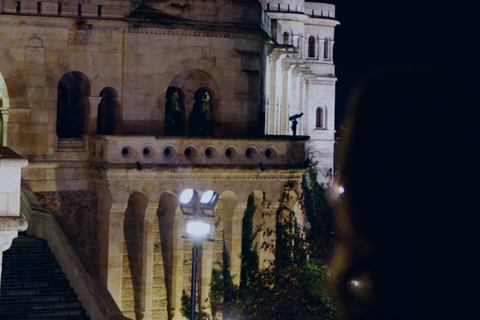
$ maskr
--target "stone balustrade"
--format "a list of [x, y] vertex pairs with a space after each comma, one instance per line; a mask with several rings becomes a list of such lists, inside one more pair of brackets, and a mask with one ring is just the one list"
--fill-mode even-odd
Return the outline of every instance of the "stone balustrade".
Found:
[[184, 166], [199, 166], [218, 165], [255, 167], [262, 166], [302, 166], [306, 156], [306, 143], [309, 136], [291, 137], [280, 136], [251, 139], [253, 138], [181, 137], [128, 136], [100, 136], [90, 139], [89, 154], [90, 161], [98, 163], [119, 164], [158, 164]]
[[335, 18], [335, 6], [330, 4], [325, 3], [321, 3], [305, 2], [305, 6], [298, 5], [294, 4], [282, 3], [268, 3], [268, 2], [264, 4], [264, 9], [268, 12], [296, 13], [305, 14], [311, 17], [320, 18]]
[[105, 18], [123, 19], [129, 12], [129, 2], [125, 0], [111, 0], [91, 1], [87, 2], [83, 1], [64, 2], [60, 2], [56, 0], [37, 1], [35, 0], [5, 0], [3, 11], [8, 14], [37, 15], [68, 17], [73, 17], [94, 18], [98, 17]]

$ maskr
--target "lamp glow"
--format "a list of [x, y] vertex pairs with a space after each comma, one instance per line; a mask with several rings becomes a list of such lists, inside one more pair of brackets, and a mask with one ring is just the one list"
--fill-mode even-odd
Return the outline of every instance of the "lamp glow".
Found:
[[342, 186], [340, 186], [337, 188], [338, 194], [343, 194], [345, 191], [344, 187]]
[[192, 189], [186, 189], [181, 193], [180, 198], [180, 203], [185, 204], [189, 204], [191, 201], [194, 195], [194, 190]]
[[200, 203], [203, 204], [208, 204], [212, 203], [215, 199], [217, 195], [213, 190], [208, 190], [204, 192], [200, 200]]
[[214, 226], [201, 221], [189, 221], [187, 224], [186, 228], [186, 232], [190, 235], [200, 237], [205, 236], [212, 233], [212, 229], [214, 229]]

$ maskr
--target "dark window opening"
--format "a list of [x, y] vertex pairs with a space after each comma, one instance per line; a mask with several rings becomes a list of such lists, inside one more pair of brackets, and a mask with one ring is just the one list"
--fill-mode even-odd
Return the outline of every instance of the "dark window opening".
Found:
[[57, 13], [58, 15], [62, 14], [62, 5], [63, 5], [62, 3], [58, 3], [57, 6]]
[[121, 121], [121, 116], [119, 113], [119, 108], [118, 95], [116, 91], [111, 87], [107, 87], [102, 90], [100, 94], [101, 100], [98, 106], [97, 129], [98, 134], [103, 134], [108, 135], [119, 134], [119, 130]]
[[16, 13], [20, 13], [21, 11], [21, 1], [17, 1], [15, 2], [16, 6]]
[[325, 38], [324, 45], [324, 59], [328, 59], [329, 57], [329, 42], [328, 38]]
[[184, 95], [181, 89], [174, 87], [168, 87], [166, 95], [165, 111], [164, 134], [167, 135], [184, 135], [185, 131], [185, 120]]
[[315, 38], [312, 36], [311, 35], [308, 39], [308, 57], [313, 58], [315, 57]]
[[189, 134], [193, 136], [211, 136], [213, 133], [213, 111], [212, 96], [210, 92], [206, 88], [198, 89], [194, 95], [195, 102], [192, 111], [190, 115], [189, 128]]
[[90, 89], [88, 80], [82, 73], [75, 71], [66, 73], [59, 81], [57, 95], [57, 132], [58, 138], [80, 138], [83, 133], [84, 133], [86, 125], [87, 105], [88, 105], [87, 98], [90, 93]]
[[283, 41], [284, 45], [288, 45], [290, 44], [289, 41], [289, 34], [288, 32], [284, 32], [283, 35]]
[[316, 111], [316, 128], [324, 128], [324, 113], [322, 108], [320, 107], [318, 107]]
[[98, 7], [97, 16], [100, 17], [102, 16], [102, 5], [98, 5]]
[[40, 14], [42, 10], [42, 2], [37, 2], [37, 14]]
[[77, 11], [79, 17], [80, 16], [82, 15], [82, 4], [78, 4], [78, 13]]

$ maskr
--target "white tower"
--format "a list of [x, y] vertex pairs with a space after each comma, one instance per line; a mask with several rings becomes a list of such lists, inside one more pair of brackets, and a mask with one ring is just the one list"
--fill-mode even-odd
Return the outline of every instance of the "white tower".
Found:
[[318, 162], [319, 180], [328, 183], [331, 179], [333, 167], [335, 96], [335, 74], [333, 58], [334, 27], [340, 23], [335, 20], [335, 5], [301, 0], [260, 0], [263, 8], [271, 19], [273, 41], [268, 51], [266, 67], [265, 110], [266, 118], [265, 122], [266, 134], [279, 135], [293, 135], [292, 124], [289, 117], [303, 112], [303, 116], [299, 118], [296, 133], [298, 135], [307, 135], [311, 137], [309, 144], [312, 158]]

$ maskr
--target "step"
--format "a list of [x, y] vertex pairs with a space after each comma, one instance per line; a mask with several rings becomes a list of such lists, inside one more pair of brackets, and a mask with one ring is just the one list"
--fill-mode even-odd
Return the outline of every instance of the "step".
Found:
[[59, 266], [57, 262], [54, 260], [40, 260], [24, 261], [15, 260], [13, 261], [7, 262], [3, 261], [3, 265], [2, 263], [4, 269], [9, 269], [11, 268], [15, 270], [17, 269], [38, 268], [53, 268]]
[[6, 267], [8, 268], [3, 267], [7, 270], [3, 270], [2, 275], [3, 276], [9, 277], [14, 276], [19, 276], [19, 277], [24, 275], [27, 276], [43, 274], [50, 274], [63, 273], [63, 272], [61, 268], [58, 264], [55, 266], [39, 266], [41, 267], [27, 266], [20, 267], [16, 266], [12, 266], [12, 268]]
[[4, 313], [20, 311], [33, 311], [52, 310], [73, 309], [73, 310], [81, 308], [81, 304], [77, 301], [70, 301], [68, 302], [64, 301], [62, 302], [53, 302], [55, 303], [49, 302], [45, 303], [25, 304], [24, 305], [20, 304], [16, 304], [6, 305], [0, 304], [0, 314]]
[[24, 318], [49, 317], [61, 317], [59, 316], [67, 317], [72, 315], [75, 316], [86, 316], [85, 311], [82, 309], [67, 310], [63, 309], [49, 309], [45, 310], [24, 310], [14, 311], [0, 312], [1, 319], [11, 319], [15, 317], [21, 316]]
[[5, 319], [2, 318], [2, 320], [20, 320], [25, 319], [44, 320], [90, 320], [88, 316], [77, 316], [71, 315], [67, 317], [63, 316], [50, 316], [44, 317], [26, 318], [25, 316], [21, 315], [8, 315], [10, 316], [5, 316]]
[[30, 262], [38, 260], [55, 259], [54, 255], [53, 253], [41, 252], [36, 252], [34, 253], [16, 254], [12, 255], [3, 253], [5, 254], [3, 260], [8, 263], [16, 261], [25, 261]]
[[28, 304], [34, 303], [57, 302], [65, 302], [78, 301], [77, 295], [73, 293], [71, 294], [53, 295], [31, 296], [4, 296], [3, 294], [0, 300], [0, 305], [5, 305]]
[[74, 290], [69, 287], [58, 288], [50, 287], [48, 288], [26, 288], [14, 290], [1, 290], [1, 298], [8, 297], [19, 296], [26, 297], [24, 296], [45, 295], [67, 295], [74, 294]]
[[90, 320], [70, 285], [70, 284], [50, 249], [46, 241], [31, 236], [21, 235], [14, 240], [10, 249], [4, 252], [0, 307], [0, 320], [18, 320], [22, 319], [47, 320]]

